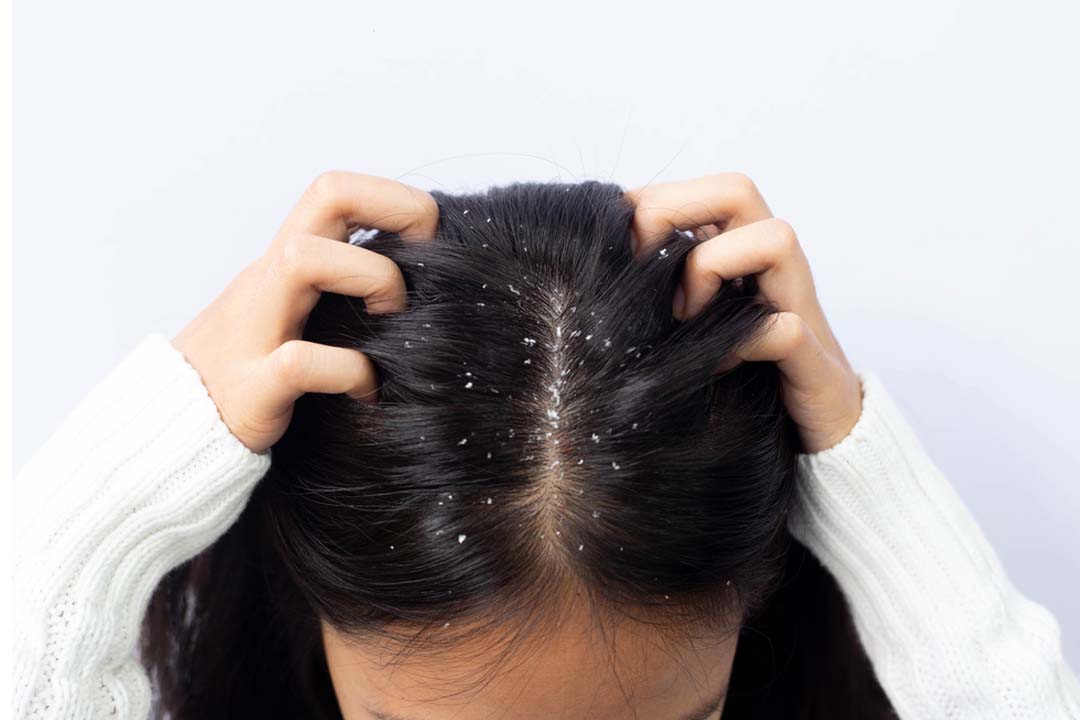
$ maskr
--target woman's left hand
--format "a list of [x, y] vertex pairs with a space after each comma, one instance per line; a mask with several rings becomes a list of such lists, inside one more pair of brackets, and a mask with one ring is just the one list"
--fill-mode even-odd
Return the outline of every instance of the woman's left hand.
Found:
[[846, 437], [862, 413], [861, 384], [830, 328], [818, 300], [809, 264], [791, 225], [773, 216], [753, 181], [739, 173], [707, 175], [690, 181], [651, 184], [626, 191], [626, 197], [636, 209], [631, 233], [636, 257], [655, 251], [654, 246], [674, 230], [692, 230], [702, 242], [687, 254], [684, 275], [674, 300], [673, 314], [682, 321], [700, 312], [723, 282], [756, 273], [760, 292], [778, 308], [763, 334], [738, 350], [734, 364], [744, 361], [776, 361], [782, 374], [782, 390], [786, 408], [798, 426], [805, 453], [828, 449]]

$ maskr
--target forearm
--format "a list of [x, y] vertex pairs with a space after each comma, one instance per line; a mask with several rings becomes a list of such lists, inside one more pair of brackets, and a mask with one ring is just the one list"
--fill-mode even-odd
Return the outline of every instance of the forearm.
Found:
[[864, 391], [863, 414], [849, 435], [834, 448], [800, 457], [799, 503], [790, 520], [792, 534], [811, 549], [837, 580], [849, 603], [857, 631], [880, 681], [901, 718], [1080, 718], [1080, 689], [1062, 654], [1059, 628], [1052, 614], [1014, 589], [993, 549], [949, 482], [932, 462], [876, 374], [860, 373]]
[[31, 491], [31, 502], [18, 513], [23, 519], [16, 562], [15, 717], [84, 717], [143, 718], [149, 710], [149, 685], [136, 656], [140, 624], [151, 592], [167, 571], [209, 546], [237, 518], [254, 486], [269, 466], [269, 453], [253, 454], [229, 432], [195, 370], [162, 335], [149, 335], [85, 396], [61, 426], [21, 469], [16, 481]]

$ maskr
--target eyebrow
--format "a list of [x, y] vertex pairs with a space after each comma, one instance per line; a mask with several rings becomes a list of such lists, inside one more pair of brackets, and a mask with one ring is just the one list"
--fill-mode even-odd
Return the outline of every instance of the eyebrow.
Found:
[[[706, 720], [713, 713], [720, 708], [726, 698], [729, 688], [725, 685], [715, 696], [707, 700], [700, 706], [694, 710], [673, 720]], [[422, 720], [419, 718], [408, 718], [390, 713], [382, 712], [369, 707], [368, 711], [375, 720]]]

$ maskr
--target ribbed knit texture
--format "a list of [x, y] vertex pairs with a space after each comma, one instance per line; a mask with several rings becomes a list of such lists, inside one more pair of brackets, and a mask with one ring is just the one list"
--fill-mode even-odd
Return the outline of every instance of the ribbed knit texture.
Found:
[[14, 718], [148, 718], [151, 698], [149, 681], [136, 656], [139, 628], [152, 591], [167, 571], [209, 546], [237, 518], [255, 484], [270, 467], [269, 453], [253, 454], [229, 431], [196, 371], [166, 338], [156, 333], [144, 339], [72, 411], [58, 429], [22, 468], [15, 482], [33, 491], [31, 505], [23, 508], [15, 573]]
[[934, 464], [876, 373], [858, 372], [863, 390], [863, 414], [848, 435], [831, 449], [799, 457], [799, 501], [789, 519], [789, 529], [835, 577], [850, 606], [856, 630], [880, 682], [901, 718], [964, 720], [1020, 719], [1060, 720], [1080, 718], [1080, 684], [1063, 659], [1059, 628], [1052, 614], [1020, 593], [1010, 582], [996, 554], [950, 483]]
[[[255, 484], [269, 468], [269, 453], [253, 454], [225, 426], [197, 373], [164, 336], [149, 335], [97, 384], [18, 473], [17, 482], [33, 491], [33, 502], [18, 513], [24, 519], [16, 563], [15, 718], [136, 720], [148, 717], [151, 697], [148, 679], [136, 656], [138, 632], [151, 592], [167, 571], [211, 545], [239, 515]], [[878, 678], [903, 719], [1080, 718], [1080, 685], [1062, 658], [1059, 629], [1052, 615], [1013, 588], [991, 547], [941, 472], [934, 466], [875, 374], [860, 373], [864, 396], [863, 414], [847, 438], [828, 450], [799, 457], [800, 501], [790, 520], [791, 530], [838, 579]]]

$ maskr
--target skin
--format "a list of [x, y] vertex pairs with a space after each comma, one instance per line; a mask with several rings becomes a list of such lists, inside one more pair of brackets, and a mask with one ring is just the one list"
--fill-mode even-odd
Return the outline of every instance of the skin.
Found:
[[[386, 257], [346, 242], [351, 229], [362, 227], [397, 232], [408, 241], [425, 242], [435, 236], [439, 208], [430, 193], [390, 179], [357, 173], [327, 172], [315, 180], [292, 209], [264, 255], [252, 262], [171, 341], [200, 374], [226, 425], [251, 451], [264, 452], [286, 432], [295, 400], [306, 392], [342, 393], [371, 402], [378, 402], [378, 380], [374, 364], [360, 352], [300, 340], [305, 320], [324, 290], [362, 298], [370, 313], [399, 312], [406, 308], [405, 284], [399, 268]], [[409, 656], [395, 666], [382, 662], [389, 650], [368, 639], [343, 636], [324, 626], [324, 645], [339, 703], [347, 720], [483, 720], [500, 717], [611, 720], [640, 717], [662, 720], [716, 720], [723, 707], [707, 715], [683, 717], [727, 686], [737, 635], [674, 647], [644, 626], [617, 633], [613, 656], [594, 634], [585, 616], [569, 616], [525, 664], [502, 667], [491, 684], [441, 701], [437, 698], [483, 664], [481, 648], [459, 647], [440, 656]], [[756, 274], [760, 293], [777, 308], [764, 331], [718, 367], [718, 371], [745, 361], [775, 361], [781, 372], [784, 403], [798, 427], [804, 453], [828, 449], [846, 437], [862, 414], [861, 384], [824, 317], [806, 257], [790, 224], [774, 217], [754, 183], [740, 173], [720, 173], [680, 182], [648, 184], [625, 192], [635, 211], [631, 233], [635, 257], [645, 258], [672, 229], [691, 231], [701, 241], [687, 256], [684, 275], [673, 303], [673, 316], [685, 320], [700, 312], [722, 283]]]
[[515, 654], [498, 662], [496, 672], [486, 677], [476, 658], [492, 659], [504, 646], [493, 649], [482, 639], [424, 656], [406, 655], [403, 661], [387, 666], [401, 646], [341, 635], [324, 623], [323, 634], [327, 660], [341, 711], [345, 720], [492, 720], [499, 718], [520, 720], [644, 718], [659, 720], [718, 720], [721, 714], [736, 647], [737, 633], [698, 639], [692, 642], [666, 640], [644, 625], [623, 621], [614, 632], [606, 625], [606, 633], [599, 632], [588, 614], [582, 611], [563, 619], [554, 631], [539, 641], [514, 644]]

